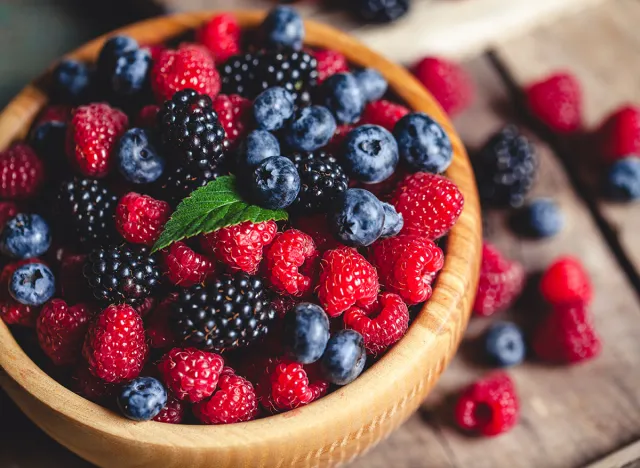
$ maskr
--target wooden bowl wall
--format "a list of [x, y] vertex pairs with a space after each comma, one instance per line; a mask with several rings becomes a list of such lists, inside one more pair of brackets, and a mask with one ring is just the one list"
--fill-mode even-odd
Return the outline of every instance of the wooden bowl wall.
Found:
[[[352, 459], [384, 438], [411, 415], [434, 385], [456, 351], [470, 313], [477, 283], [481, 250], [481, 230], [480, 211], [473, 173], [463, 146], [446, 115], [423, 87], [403, 68], [381, 57], [352, 38], [326, 25], [306, 22], [306, 44], [339, 50], [354, 64], [378, 68], [385, 76], [394, 92], [411, 108], [426, 112], [442, 124], [450, 136], [456, 154], [447, 175], [457, 183], [465, 198], [464, 211], [447, 239], [445, 266], [438, 278], [432, 297], [414, 320], [406, 336], [381, 359], [354, 382], [303, 408], [252, 422], [223, 426], [172, 425], [154, 422], [136, 423], [88, 401], [63, 387], [36, 366], [17, 344], [8, 328], [0, 321], [0, 384], [30, 419], [56, 440], [85, 459], [104, 467], [237, 467], [332, 466]], [[0, 116], [0, 149], [25, 136], [33, 119], [47, 102], [43, 78], [21, 91]], [[117, 31], [135, 37], [141, 44], [152, 44], [170, 40], [202, 24], [214, 11], [151, 19]], [[68, 57], [94, 61], [105, 37], [89, 42]], [[242, 11], [236, 14], [243, 27], [255, 27], [263, 17], [262, 12]]]

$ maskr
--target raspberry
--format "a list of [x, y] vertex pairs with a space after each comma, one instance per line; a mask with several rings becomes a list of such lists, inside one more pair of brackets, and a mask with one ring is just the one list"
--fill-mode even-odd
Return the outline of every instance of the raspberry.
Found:
[[125, 240], [132, 243], [141, 244], [152, 246], [160, 235], [171, 214], [171, 208], [167, 202], [155, 199], [147, 195], [141, 195], [134, 192], [130, 192], [123, 196], [120, 200], [116, 210], [115, 220], [117, 229]]
[[419, 236], [403, 234], [398, 236], [380, 240], [371, 247], [371, 259], [377, 269], [381, 283], [388, 291], [396, 293], [409, 304], [417, 304], [428, 300], [432, 293], [432, 284], [436, 275], [444, 265], [444, 255], [441, 249], [432, 241]]
[[155, 421], [164, 423], [175, 424], [179, 424], [183, 422], [185, 410], [184, 403], [174, 397], [169, 395], [167, 402], [164, 408], [152, 419]]
[[324, 49], [312, 50], [311, 53], [317, 61], [317, 69], [318, 75], [317, 79], [318, 85], [320, 84], [329, 77], [337, 73], [349, 71], [349, 66], [346, 57], [338, 51]]
[[158, 368], [166, 385], [173, 393], [176, 398], [194, 403], [202, 400], [212, 395], [216, 388], [224, 363], [223, 358], [217, 354], [199, 350], [195, 348], [172, 348], [161, 360], [158, 364]]
[[439, 238], [446, 234], [456, 222], [462, 211], [464, 202], [463, 196], [453, 182], [442, 176], [428, 173], [418, 172], [407, 177], [401, 182], [392, 197], [392, 203], [404, 219], [403, 233], [422, 236], [434, 240]]
[[290, 229], [277, 236], [271, 245], [267, 248], [265, 270], [274, 289], [278, 292], [300, 297], [310, 292], [313, 285], [313, 276], [314, 264], [318, 255], [313, 239], [308, 235], [296, 229]]
[[391, 132], [392, 132], [396, 124], [399, 120], [410, 112], [408, 108], [402, 105], [382, 99], [367, 104], [361, 117], [360, 124], [372, 124], [381, 126]]
[[294, 220], [293, 224], [295, 228], [303, 232], [311, 237], [318, 251], [322, 253], [323, 252], [330, 249], [334, 249], [340, 246], [338, 242], [328, 229], [328, 222], [325, 214], [319, 214], [313, 216], [299, 217]]
[[19, 211], [18, 206], [13, 202], [9, 201], [0, 202], [0, 231], [4, 227], [7, 221], [17, 215]]
[[174, 345], [175, 341], [175, 337], [169, 323], [169, 317], [173, 304], [177, 298], [177, 294], [172, 294], [161, 302], [155, 309], [148, 318], [145, 319], [145, 330], [148, 340], [150, 348], [159, 349], [168, 348]]
[[128, 117], [121, 111], [103, 103], [96, 103], [76, 108], [67, 130], [66, 143], [67, 156], [83, 175], [95, 178], [105, 177], [109, 172], [115, 159], [115, 148], [119, 139], [128, 127]]
[[277, 225], [273, 220], [254, 224], [248, 221], [240, 224], [223, 228], [204, 236], [203, 241], [204, 246], [220, 261], [229, 267], [232, 272], [243, 271], [250, 273], [255, 273], [262, 258], [264, 247], [272, 242], [277, 232]]
[[195, 405], [193, 411], [197, 418], [204, 424], [227, 424], [252, 420], [257, 416], [258, 408], [258, 403], [256, 394], [252, 384], [247, 380], [234, 374], [232, 369], [225, 367], [218, 381], [218, 388], [210, 399], [202, 401]]
[[480, 316], [489, 316], [509, 308], [517, 299], [523, 290], [526, 280], [524, 268], [520, 263], [504, 258], [495, 246], [485, 241], [483, 245], [482, 259], [478, 289], [473, 310]]
[[559, 133], [569, 133], [579, 130], [582, 124], [582, 92], [580, 83], [574, 75], [567, 73], [556, 73], [530, 85], [525, 90], [528, 107], [532, 114], [551, 129]]
[[337, 249], [326, 251], [322, 257], [320, 279], [318, 289], [318, 297], [320, 304], [331, 318], [337, 316], [352, 306], [357, 305], [364, 308], [376, 300], [379, 288], [377, 270], [355, 249], [347, 247], [341, 247]]
[[29, 327], [34, 327], [40, 311], [40, 307], [31, 306], [19, 303], [11, 297], [8, 291], [8, 284], [14, 272], [21, 266], [31, 263], [42, 263], [38, 258], [30, 258], [6, 265], [0, 274], [0, 318], [8, 325], [19, 325]]
[[588, 305], [592, 298], [592, 288], [589, 276], [580, 261], [576, 258], [568, 256], [564, 256], [559, 258], [547, 268], [540, 281], [540, 290], [542, 295], [546, 301], [554, 305], [571, 304], [583, 304]]
[[154, 62], [151, 72], [151, 84], [157, 101], [161, 103], [170, 99], [178, 91], [190, 88], [201, 94], [209, 95], [212, 99], [220, 92], [220, 77], [215, 67], [214, 61], [207, 49], [201, 45], [185, 43], [179, 46], [178, 50], [164, 50]]
[[227, 13], [214, 16], [197, 31], [196, 36], [196, 40], [208, 49], [216, 62], [222, 63], [232, 56], [238, 54], [240, 51], [241, 30], [236, 17], [232, 14]]
[[97, 377], [111, 383], [116, 383], [135, 378], [139, 375], [144, 365], [148, 352], [142, 319], [132, 307], [125, 304], [111, 305], [102, 312], [91, 325], [85, 339], [83, 349], [83, 355], [88, 362], [90, 371]]
[[473, 100], [475, 92], [473, 83], [469, 75], [457, 64], [439, 57], [426, 57], [414, 65], [413, 72], [421, 83], [427, 88], [440, 104], [445, 111], [452, 116], [458, 114], [467, 108]]
[[158, 105], [153, 104], [147, 105], [140, 109], [135, 122], [137, 127], [149, 129], [155, 128], [157, 124], [157, 116], [160, 109]]
[[271, 305], [275, 311], [278, 318], [282, 319], [286, 315], [288, 311], [292, 309], [297, 303], [296, 299], [291, 296], [277, 296], [272, 300]]
[[598, 355], [601, 350], [601, 342], [595, 330], [586, 304], [568, 304], [558, 306], [543, 320], [534, 333], [532, 341], [532, 347], [536, 356], [543, 361], [556, 364], [576, 363], [590, 359]]
[[148, 313], [155, 307], [156, 303], [156, 299], [153, 297], [147, 297], [137, 304], [133, 306], [137, 313], [144, 319]]
[[368, 316], [369, 312], [356, 307], [351, 308], [345, 312], [343, 320], [346, 327], [357, 331], [363, 336], [366, 349], [371, 354], [378, 354], [399, 340], [407, 331], [409, 323], [409, 314], [408, 309], [401, 297], [396, 294], [385, 292], [380, 295], [377, 302], [366, 308], [378, 312], [374, 318]]
[[219, 120], [224, 129], [231, 149], [235, 148], [240, 141], [246, 136], [252, 124], [252, 104], [250, 100], [238, 95], [229, 95], [219, 94], [213, 101], [213, 109], [217, 112]]
[[65, 105], [51, 105], [44, 108], [40, 113], [36, 119], [34, 123], [32, 129], [42, 124], [49, 122], [61, 122], [65, 123], [69, 121], [72, 113], [72, 107]]
[[399, 185], [401, 181], [405, 179], [409, 174], [405, 168], [398, 167], [394, 173], [388, 178], [381, 182], [370, 184], [360, 184], [359, 186], [369, 191], [381, 200], [387, 200]]
[[270, 376], [271, 384], [271, 399], [276, 408], [280, 410], [291, 410], [310, 403], [326, 394], [328, 390], [329, 384], [325, 381], [310, 375], [309, 368], [295, 362], [283, 360], [276, 364]]
[[85, 304], [79, 304], [69, 307], [65, 301], [60, 299], [54, 299], [45, 304], [37, 320], [36, 329], [39, 343], [45, 353], [57, 366], [75, 363], [79, 357], [92, 313], [91, 308]]
[[0, 152], [0, 197], [4, 199], [13, 199], [18, 200], [31, 198], [38, 192], [44, 181], [45, 176], [44, 169], [44, 165], [30, 146], [22, 143], [16, 143], [8, 149]]
[[625, 105], [616, 110], [606, 118], [605, 118], [598, 131], [598, 135], [601, 153], [604, 158], [609, 161], [614, 161], [628, 156], [634, 154], [640, 154], [640, 107], [629, 105]]
[[71, 254], [67, 254], [62, 259], [60, 267], [60, 284], [62, 295], [68, 302], [84, 302], [92, 300], [92, 295], [90, 291], [86, 286], [86, 281], [83, 274], [83, 269], [87, 256], [81, 254], [77, 255]]
[[74, 392], [95, 403], [103, 403], [114, 395], [117, 386], [98, 378], [91, 373], [86, 363], [82, 362], [75, 370], [72, 377], [71, 388]]
[[183, 242], [176, 242], [169, 247], [164, 259], [169, 280], [174, 284], [184, 287], [188, 287], [197, 284], [203, 283], [207, 277], [214, 273], [214, 263], [208, 258], [203, 255], [195, 252]]

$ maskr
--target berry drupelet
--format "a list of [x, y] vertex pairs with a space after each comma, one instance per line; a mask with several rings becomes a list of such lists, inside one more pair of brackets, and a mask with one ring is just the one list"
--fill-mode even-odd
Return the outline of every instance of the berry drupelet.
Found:
[[236, 55], [229, 58], [219, 70], [222, 84], [222, 93], [230, 95], [235, 94], [252, 99], [256, 94], [255, 77], [261, 57], [255, 54], [248, 53], [243, 55]]
[[293, 95], [295, 103], [300, 107], [308, 106], [311, 102], [311, 90], [316, 86], [318, 77], [317, 66], [317, 60], [309, 53], [287, 49], [263, 52], [258, 62], [255, 73], [258, 93], [275, 86], [283, 87]]

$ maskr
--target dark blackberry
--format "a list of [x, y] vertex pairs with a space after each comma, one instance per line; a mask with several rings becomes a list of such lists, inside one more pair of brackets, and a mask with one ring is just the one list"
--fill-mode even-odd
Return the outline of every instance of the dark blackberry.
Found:
[[395, 21], [406, 14], [410, 7], [410, 0], [356, 0], [351, 3], [354, 14], [361, 20], [368, 23], [387, 23]]
[[159, 186], [159, 191], [158, 196], [168, 201], [175, 207], [183, 199], [189, 196], [195, 190], [214, 180], [226, 172], [215, 164], [211, 165], [187, 164], [167, 171], [166, 177], [163, 178]]
[[514, 126], [510, 125], [491, 137], [473, 161], [480, 195], [483, 202], [496, 207], [517, 207], [523, 204], [526, 196], [533, 184], [538, 166], [535, 150], [531, 142]]
[[117, 196], [110, 191], [101, 181], [92, 179], [77, 177], [63, 183], [60, 187], [58, 194], [58, 208], [59, 214], [63, 219], [61, 226], [70, 227], [75, 233], [80, 244], [88, 243], [92, 245], [96, 245], [108, 243], [115, 238], [116, 234], [114, 216], [118, 200]]
[[317, 66], [317, 60], [311, 55], [305, 52], [286, 49], [261, 52], [256, 73], [257, 94], [269, 88], [277, 86], [283, 87], [293, 94], [297, 107], [305, 107], [311, 103], [311, 91], [316, 86], [318, 77]]
[[88, 257], [83, 269], [83, 273], [92, 291], [94, 297], [99, 301], [105, 303], [125, 303], [133, 305], [139, 305], [156, 291], [160, 283], [160, 268], [155, 256], [149, 255], [149, 248], [141, 246], [133, 246], [125, 244], [98, 248], [92, 251]]
[[252, 99], [257, 95], [256, 91], [255, 80], [256, 72], [260, 59], [258, 55], [248, 53], [244, 55], [238, 55], [230, 57], [219, 70], [222, 86], [222, 93], [229, 95], [233, 94], [237, 94], [247, 98]]
[[299, 212], [317, 212], [326, 211], [332, 202], [339, 194], [344, 192], [348, 189], [349, 179], [334, 157], [322, 151], [311, 153], [296, 153], [289, 157], [293, 162], [300, 176], [301, 186], [299, 194], [292, 208]]
[[171, 318], [174, 329], [179, 337], [188, 345], [221, 351], [243, 347], [266, 335], [270, 329], [270, 322], [275, 318], [275, 310], [271, 304], [268, 291], [259, 277], [240, 272], [232, 275], [224, 275], [205, 285], [197, 285], [181, 290]]

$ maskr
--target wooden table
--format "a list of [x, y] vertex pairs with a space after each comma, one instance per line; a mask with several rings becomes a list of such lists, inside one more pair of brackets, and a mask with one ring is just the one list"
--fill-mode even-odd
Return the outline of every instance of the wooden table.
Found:
[[[559, 236], [545, 241], [522, 240], [507, 228], [507, 213], [487, 212], [488, 237], [512, 257], [521, 260], [533, 277], [559, 254], [569, 253], [580, 257], [591, 274], [596, 294], [592, 309], [604, 346], [601, 357], [592, 362], [572, 367], [551, 367], [529, 362], [510, 371], [518, 387], [522, 403], [521, 422], [512, 432], [494, 439], [477, 439], [461, 435], [451, 424], [451, 401], [459, 388], [488, 370], [476, 358], [474, 342], [491, 320], [474, 318], [459, 354], [418, 413], [388, 439], [352, 465], [359, 468], [474, 467], [522, 467], [541, 468], [591, 466], [597, 468], [640, 466], [640, 389], [640, 242], [636, 240], [640, 222], [640, 204], [616, 205], [605, 202], [599, 195], [600, 168], [586, 136], [567, 139], [557, 138], [529, 120], [521, 105], [519, 90], [522, 85], [559, 67], [578, 73], [585, 88], [586, 108], [585, 135], [611, 110], [625, 101], [640, 102], [640, 0], [609, 0], [558, 21], [546, 24], [523, 36], [505, 41], [467, 59], [463, 64], [476, 81], [479, 94], [474, 106], [456, 120], [457, 128], [472, 152], [507, 122], [518, 122], [538, 145], [542, 165], [534, 195], [554, 197], [567, 215], [567, 226]], [[89, 465], [54, 443], [25, 419], [5, 395], [0, 395], [0, 466], [23, 467], [83, 467]], [[532, 280], [523, 299], [504, 316], [525, 324], [542, 312]]]

